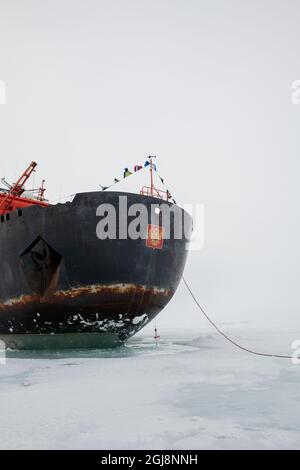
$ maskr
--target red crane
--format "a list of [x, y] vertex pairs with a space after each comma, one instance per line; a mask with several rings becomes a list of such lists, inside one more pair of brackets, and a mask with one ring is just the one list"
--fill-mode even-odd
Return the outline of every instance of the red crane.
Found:
[[36, 162], [32, 161], [28, 167], [18, 180], [18, 181], [11, 186], [7, 193], [1, 194], [0, 205], [0, 216], [16, 208], [14, 202], [16, 200], [20, 201], [20, 206], [23, 207], [37, 203], [40, 205], [48, 205], [42, 202], [45, 189], [43, 180], [42, 188], [40, 188], [40, 196], [39, 201], [29, 200], [25, 200], [25, 198], [20, 198], [25, 190], [25, 185], [37, 166]]

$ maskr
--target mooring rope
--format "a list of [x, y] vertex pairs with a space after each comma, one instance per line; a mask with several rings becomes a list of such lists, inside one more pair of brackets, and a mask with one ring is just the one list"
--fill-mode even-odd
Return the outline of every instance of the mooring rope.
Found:
[[196, 304], [204, 316], [217, 331], [223, 337], [232, 344], [238, 348], [244, 351], [258, 356], [269, 357], [288, 359], [294, 359], [294, 357], [289, 355], [284, 355], [268, 353], [264, 353], [253, 350], [245, 347], [241, 345], [232, 339], [226, 334], [222, 331], [220, 329], [216, 324], [209, 316], [204, 309], [200, 304], [195, 296], [186, 280], [182, 274], [182, 279], [188, 291]]
[[[221, 336], [233, 345], [241, 350], [257, 356], [278, 358], [285, 359], [293, 359], [296, 357], [294, 356], [269, 353], [265, 353], [253, 350], [243, 346], [235, 341], [231, 338], [218, 327], [216, 323], [212, 320], [200, 303], [196, 297], [184, 276], [181, 272], [181, 277], [190, 295], [194, 301], [196, 305], [203, 315], [207, 320]], [[171, 249], [172, 256], [178, 268], [178, 264], [174, 254], [173, 254]]]

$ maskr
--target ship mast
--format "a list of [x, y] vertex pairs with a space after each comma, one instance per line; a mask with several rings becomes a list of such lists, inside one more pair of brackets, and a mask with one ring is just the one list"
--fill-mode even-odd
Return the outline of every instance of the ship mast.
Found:
[[45, 200], [44, 195], [46, 190], [45, 185], [45, 179], [43, 179], [42, 182], [41, 186], [38, 190], [38, 193], [37, 200], [42, 201], [44, 201]]
[[[146, 167], [150, 166], [150, 179], [151, 177], [150, 187], [148, 186], [143, 186], [140, 192], [141, 195], [146, 196], [157, 197], [168, 201], [169, 197], [169, 193], [165, 191], [155, 188], [154, 183], [154, 175], [153, 171], [155, 170], [156, 172], [156, 168], [153, 162], [153, 159], [157, 157], [155, 156], [148, 156], [148, 160], [145, 165]], [[164, 181], [160, 178], [162, 182]]]
[[154, 194], [154, 191], [155, 187], [154, 189], [153, 172], [153, 158], [156, 158], [156, 156], [150, 156], [148, 157], [150, 161], [150, 167], [151, 183], [150, 189], [151, 191], [151, 196], [155, 195]]

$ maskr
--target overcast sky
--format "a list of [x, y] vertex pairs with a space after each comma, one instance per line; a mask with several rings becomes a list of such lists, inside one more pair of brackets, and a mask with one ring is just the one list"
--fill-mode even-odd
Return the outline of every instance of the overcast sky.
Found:
[[[299, 295], [300, 263], [299, 183], [300, 171], [300, 107], [291, 103], [291, 84], [300, 77], [299, 53], [300, 35], [300, 0], [25, 0], [0, 0], [0, 79], [6, 82], [7, 103], [0, 106], [0, 175], [12, 180], [34, 159], [40, 164], [35, 183], [46, 177], [49, 198], [53, 200], [77, 192], [97, 189], [99, 183], [108, 184], [122, 173], [124, 167], [144, 162], [146, 154], [155, 153], [158, 157], [157, 165], [178, 202], [205, 204], [205, 245], [202, 251], [190, 253], [186, 276], [199, 298], [218, 322], [244, 321], [253, 326], [267, 323], [294, 328], [300, 334]], [[183, 287], [160, 318], [163, 324], [201, 325], [202, 320]]]

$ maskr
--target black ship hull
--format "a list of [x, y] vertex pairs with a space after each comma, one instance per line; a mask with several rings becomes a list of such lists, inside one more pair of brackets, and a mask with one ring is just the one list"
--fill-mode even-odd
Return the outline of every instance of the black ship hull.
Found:
[[[124, 341], [138, 331], [156, 316], [172, 298], [180, 281], [187, 257], [187, 243], [190, 236], [174, 239], [175, 217], [171, 218], [170, 239], [163, 240], [163, 246], [158, 249], [147, 246], [147, 240], [122, 238], [101, 240], [96, 236], [96, 229], [99, 218], [96, 214], [98, 205], [105, 203], [115, 207], [118, 225], [124, 214], [120, 214], [119, 196], [127, 196], [128, 204], [141, 203], [148, 208], [153, 204], [161, 204], [159, 199], [135, 194], [111, 192], [79, 193], [71, 203], [59, 204], [45, 208], [35, 206], [11, 213], [0, 224], [1, 267], [0, 278], [0, 340], [4, 341], [7, 347], [20, 349], [33, 348], [101, 347], [112, 346]], [[167, 203], [184, 219], [185, 233], [192, 233], [192, 219], [178, 206]]]

